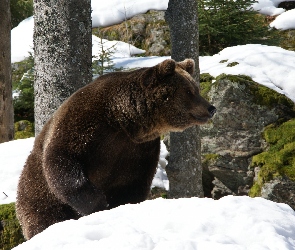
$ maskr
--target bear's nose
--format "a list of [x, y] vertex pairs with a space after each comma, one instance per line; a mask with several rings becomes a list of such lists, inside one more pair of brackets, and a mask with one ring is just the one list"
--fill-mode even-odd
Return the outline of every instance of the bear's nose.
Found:
[[210, 113], [211, 117], [212, 118], [216, 112], [217, 111], [215, 107], [211, 105], [208, 109], [209, 113]]

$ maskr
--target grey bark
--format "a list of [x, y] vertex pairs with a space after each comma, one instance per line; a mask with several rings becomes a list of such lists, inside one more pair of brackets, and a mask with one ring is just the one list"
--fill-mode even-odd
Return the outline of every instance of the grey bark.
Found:
[[0, 0], [0, 142], [6, 142], [13, 139], [14, 133], [14, 129], [12, 93], [11, 67], [11, 25], [10, 4], [10, 0]]
[[[181, 133], [170, 133], [170, 152], [169, 163], [166, 169], [170, 184], [169, 193], [169, 198], [192, 197], [196, 196], [203, 197], [202, 178], [200, 129], [196, 126], [188, 129]], [[199, 85], [199, 72], [198, 25], [197, 4], [197, 0], [169, 0], [168, 8], [165, 14], [165, 18], [170, 28], [171, 44], [171, 58], [177, 61], [181, 61], [187, 58], [193, 58], [196, 64], [196, 72], [195, 79]]]
[[92, 78], [91, 67], [92, 56], [91, 17], [91, 0], [58, 0], [54, 1], [48, 0], [34, 0], [34, 9], [35, 15], [34, 20], [35, 24], [34, 29], [34, 44], [35, 76], [34, 90], [35, 98], [35, 131], [36, 135], [40, 132], [44, 124], [58, 107], [73, 93], [78, 89], [90, 82]]

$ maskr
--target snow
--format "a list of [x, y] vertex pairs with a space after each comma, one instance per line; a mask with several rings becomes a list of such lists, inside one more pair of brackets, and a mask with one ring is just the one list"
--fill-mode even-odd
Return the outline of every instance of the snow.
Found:
[[25, 58], [29, 56], [29, 52], [33, 53], [33, 33], [34, 21], [33, 17], [30, 17], [26, 19], [19, 23], [19, 25], [11, 30], [11, 59], [12, 63], [21, 61]]
[[278, 16], [270, 25], [270, 26], [280, 30], [295, 29], [295, 9], [293, 9], [285, 12]]
[[[111, 210], [98, 212], [81, 218], [77, 220], [71, 220], [53, 225], [30, 240], [13, 249], [22, 250], [53, 249], [57, 250], [94, 249], [122, 249], [187, 250], [291, 250], [295, 250], [295, 212], [286, 204], [276, 203], [260, 198], [238, 197], [228, 196], [217, 200], [202, 198], [194, 198], [166, 200], [160, 198], [152, 201], [146, 201], [139, 204], [128, 204]], [[278, 47], [248, 44], [241, 46], [230, 47], [213, 56], [200, 57], [200, 67], [201, 73], [209, 73], [214, 76], [224, 73], [231, 74], [244, 74], [250, 76], [254, 80], [288, 96], [295, 102], [295, 52], [287, 51]], [[0, 204], [14, 202], [16, 197], [16, 189], [19, 176], [25, 161], [33, 146], [34, 138], [30, 138], [0, 144]], [[138, 13], [143, 13], [150, 9], [166, 9], [168, 1], [150, 0], [137, 1], [133, 0], [109, 0], [107, 1], [92, 1], [93, 15], [93, 25], [102, 26], [117, 23], [124, 19]], [[108, 48], [115, 45], [114, 64], [119, 67], [132, 68], [152, 66], [170, 57], [129, 57], [144, 52], [121, 42], [110, 42], [103, 40], [104, 45]], [[12, 61], [16, 62], [24, 59], [32, 49], [33, 25], [33, 16], [22, 22], [12, 30]], [[294, 26], [294, 12], [285, 12], [277, 7], [281, 0], [259, 0], [258, 4], [253, 6], [262, 13], [272, 15], [281, 14], [271, 25], [279, 29], [287, 29]], [[165, 171], [167, 150], [161, 141], [161, 153], [157, 172], [151, 186], [169, 188], [169, 182]], [[93, 37], [93, 56], [98, 55], [100, 47], [100, 39]], [[226, 67], [231, 61], [240, 63], [233, 67]], [[221, 64], [222, 59], [228, 61]]]
[[259, 198], [239, 197], [228, 196], [216, 201], [211, 199], [193, 198], [166, 200], [161, 198], [151, 201], [146, 201], [139, 204], [129, 204], [107, 211], [98, 212], [81, 218], [77, 220], [71, 220], [55, 224], [26, 242], [18, 246], [14, 250], [67, 250], [84, 249], [93, 250], [97, 249], [104, 250], [137, 250], [141, 249], [152, 250], [210, 250], [214, 249], [223, 250], [256, 250], [260, 249], [271, 250], [290, 250], [295, 248], [295, 212], [288, 206], [284, 204], [279, 204]]
[[33, 146], [34, 138], [30, 138], [28, 139], [22, 139], [14, 141], [4, 143], [0, 143], [0, 204], [5, 204], [15, 202], [16, 198], [16, 192], [18, 180], [27, 157], [29, 154]]
[[262, 14], [272, 16], [282, 14], [285, 10], [282, 8], [277, 8], [277, 7], [279, 3], [285, 1], [283, 0], [260, 0], [258, 1], [252, 5], [253, 9], [257, 11]]
[[92, 9], [92, 23], [93, 27], [104, 27], [120, 23], [132, 17], [137, 14], [145, 13], [149, 10], [166, 10], [168, 6], [168, 0], [122, 0], [109, 0], [104, 2], [100, 1], [91, 1]]
[[[102, 39], [102, 42], [100, 38], [93, 35], [92, 36], [92, 43], [93, 45], [92, 50], [92, 54], [98, 56], [100, 53], [101, 55], [102, 45], [105, 51], [107, 51], [113, 52], [112, 56], [116, 58], [120, 58], [122, 57], [124, 58], [139, 54], [145, 53], [145, 51], [137, 48], [132, 45], [119, 41], [113, 40], [115, 41], [109, 41], [105, 39]], [[94, 56], [92, 60], [95, 60]]]
[[[226, 48], [219, 53], [210, 57], [200, 57], [200, 65], [201, 73], [209, 73], [215, 77], [222, 73], [235, 75], [242, 74], [249, 76], [255, 81], [275, 90], [280, 93], [284, 94], [294, 101], [295, 101], [295, 52], [286, 50], [279, 47], [254, 44], [247, 44], [249, 45], [244, 45]], [[231, 67], [227, 67], [227, 65], [232, 62], [238, 62], [238, 65]], [[227, 62], [219, 63], [223, 60], [228, 60]]]

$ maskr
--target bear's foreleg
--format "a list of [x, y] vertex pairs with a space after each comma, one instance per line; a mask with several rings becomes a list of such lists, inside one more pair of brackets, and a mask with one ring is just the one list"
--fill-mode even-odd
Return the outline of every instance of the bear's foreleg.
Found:
[[87, 215], [99, 211], [107, 209], [108, 205], [105, 196], [102, 191], [93, 185], [85, 174], [84, 171], [85, 168], [81, 162], [72, 155], [68, 154], [65, 152], [57, 152], [58, 149], [48, 149], [45, 154], [46, 156], [43, 162], [43, 168], [47, 183], [50, 189], [61, 202], [70, 206], [80, 214], [83, 215]]

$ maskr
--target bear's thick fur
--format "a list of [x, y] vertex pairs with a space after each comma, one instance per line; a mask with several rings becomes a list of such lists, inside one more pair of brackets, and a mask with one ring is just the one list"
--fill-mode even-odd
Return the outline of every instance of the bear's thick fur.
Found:
[[156, 170], [160, 148], [160, 135], [169, 131], [181, 131], [191, 126], [207, 122], [212, 116], [215, 109], [204, 99], [200, 96], [198, 87], [191, 75], [194, 73], [194, 60], [187, 59], [179, 64], [172, 60], [167, 60], [153, 67], [140, 69], [130, 72], [123, 72], [111, 73], [100, 77], [93, 82], [77, 91], [63, 103], [45, 125], [35, 142], [33, 149], [26, 162], [19, 181], [16, 208], [18, 217], [23, 229], [24, 236], [28, 239], [55, 223], [69, 219], [76, 219], [82, 216], [128, 203], [137, 203], [145, 200], [149, 193], [152, 180]]

